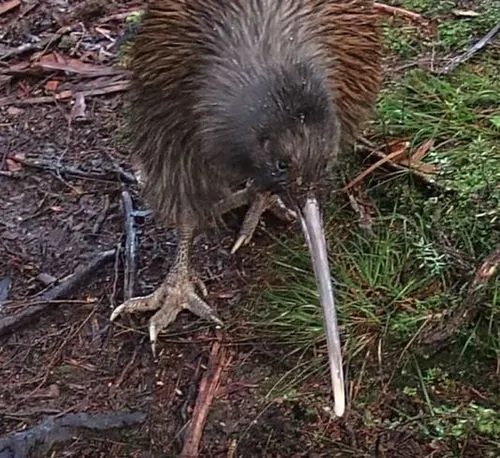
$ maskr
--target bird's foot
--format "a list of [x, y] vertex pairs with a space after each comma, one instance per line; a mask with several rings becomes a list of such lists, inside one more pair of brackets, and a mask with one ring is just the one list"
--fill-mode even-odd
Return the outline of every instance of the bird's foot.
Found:
[[202, 281], [197, 278], [190, 280], [187, 272], [179, 272], [174, 268], [172, 273], [170, 273], [160, 287], [150, 295], [132, 298], [117, 307], [112, 313], [110, 319], [113, 321], [124, 312], [130, 313], [152, 311], [157, 311], [151, 318], [149, 324], [149, 331], [153, 354], [155, 353], [155, 345], [158, 334], [174, 321], [181, 310], [188, 310], [199, 317], [205, 318], [214, 322], [219, 326], [223, 325], [222, 321], [218, 318], [211, 308], [195, 291], [194, 284], [198, 285], [204, 297], [208, 294]]
[[272, 213], [278, 218], [286, 222], [293, 222], [297, 217], [296, 212], [286, 207], [278, 195], [269, 193], [259, 193], [252, 202], [246, 214], [237, 239], [230, 252], [233, 254], [241, 247], [249, 243], [261, 218], [262, 214], [266, 211], [270, 211]]

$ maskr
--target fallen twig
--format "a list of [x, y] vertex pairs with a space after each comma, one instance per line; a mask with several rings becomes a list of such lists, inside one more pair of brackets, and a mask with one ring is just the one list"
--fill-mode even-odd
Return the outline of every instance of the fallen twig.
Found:
[[134, 173], [126, 171], [119, 163], [108, 151], [104, 150], [102, 152], [112, 164], [114, 169], [115, 169], [120, 177], [123, 178], [122, 182], [129, 184], [138, 184], [138, 180]]
[[133, 8], [128, 10], [118, 13], [103, 17], [99, 18], [97, 21], [98, 24], [102, 24], [113, 21], [121, 21], [125, 20], [128, 17], [133, 14], [137, 14], [139, 15], [143, 13], [143, 10], [135, 8]]
[[137, 236], [135, 222], [135, 217], [132, 199], [128, 191], [122, 191], [122, 206], [124, 214], [124, 226], [126, 238], [125, 241], [125, 261], [124, 284], [124, 299], [125, 301], [133, 297], [135, 285], [137, 268]]
[[391, 6], [386, 4], [375, 2], [374, 5], [374, 9], [380, 13], [383, 14], [395, 17], [400, 17], [423, 25], [427, 25], [429, 21], [420, 14], [398, 7]]
[[116, 181], [118, 174], [118, 179], [128, 184], [132, 184], [136, 183], [136, 179], [132, 174], [128, 173], [122, 169], [102, 173], [88, 172], [69, 166], [61, 166], [50, 163], [43, 163], [35, 160], [31, 160], [23, 158], [18, 155], [8, 156], [8, 159], [11, 159], [25, 166], [30, 167], [49, 172], [55, 173], [59, 176], [71, 176], [84, 179], [104, 181]]
[[116, 249], [112, 249], [98, 254], [95, 258], [86, 265], [82, 265], [77, 268], [73, 274], [68, 277], [63, 281], [35, 298], [42, 303], [30, 307], [14, 315], [6, 317], [0, 320], [0, 336], [14, 331], [44, 311], [52, 305], [54, 300], [71, 295], [75, 291], [92, 277], [101, 268], [108, 262], [114, 259]]
[[71, 119], [77, 122], [83, 122], [88, 120], [86, 112], [86, 107], [85, 98], [83, 93], [80, 92], [75, 94], [75, 102], [72, 108], [71, 113]]
[[384, 154], [382, 158], [362, 172], [345, 186], [344, 185], [343, 191], [346, 191], [359, 183], [367, 176], [379, 167], [388, 162], [393, 161], [404, 156], [410, 143], [405, 142], [402, 148], [400, 148], [387, 155]]
[[0, 56], [0, 61], [4, 60], [21, 55], [27, 52], [36, 51], [40, 51], [45, 49], [52, 44], [53, 44], [60, 40], [64, 35], [73, 31], [76, 26], [66, 26], [61, 28], [53, 34], [46, 38], [35, 43], [31, 43], [23, 44], [13, 49], [8, 50], [7, 52]]
[[453, 71], [461, 65], [465, 63], [477, 53], [487, 46], [495, 37], [500, 31], [500, 23], [499, 23], [489, 31], [486, 35], [473, 45], [465, 52], [462, 54], [457, 56], [449, 61], [444, 67], [433, 70], [433, 73], [441, 75], [447, 74]]
[[[410, 171], [413, 176], [425, 187], [441, 191], [449, 191], [451, 189], [445, 188], [438, 183], [430, 176], [412, 167], [404, 166], [401, 163], [390, 160], [385, 162], [384, 165], [396, 171], [402, 172], [406, 172]], [[387, 158], [387, 155], [383, 152], [376, 149], [376, 146], [366, 139], [362, 138], [356, 148], [359, 151], [368, 155], [366, 156], [372, 155], [381, 160]]]
[[32, 62], [22, 62], [11, 66], [1, 70], [0, 74], [13, 75], [21, 74], [24, 75], [31, 73], [39, 74], [42, 70], [50, 72], [59, 71], [76, 74], [82, 77], [93, 78], [97, 77], [121, 75], [128, 73], [124, 69], [110, 66], [98, 65], [82, 62], [78, 59], [70, 58], [55, 52], [41, 57], [38, 61]]
[[[20, 99], [14, 96], [8, 96], [0, 99], [0, 106], [5, 106], [14, 105], [18, 106], [29, 105], [33, 105], [68, 101], [73, 98], [73, 92], [70, 90], [66, 90], [51, 96], [45, 96], [26, 98]], [[122, 82], [113, 84], [90, 90], [78, 91], [85, 97], [90, 97], [109, 94], [126, 91], [130, 84], [127, 80]]]
[[459, 328], [472, 322], [480, 312], [489, 281], [494, 277], [500, 266], [500, 244], [499, 243], [493, 251], [483, 261], [477, 269], [467, 289], [466, 296], [463, 302], [444, 319], [440, 320], [440, 324], [437, 327], [423, 333], [419, 339], [419, 343], [424, 346], [432, 345], [434, 350], [436, 351], [445, 346], [452, 336]]
[[25, 458], [32, 456], [32, 452], [36, 447], [37, 451], [42, 446], [50, 446], [55, 443], [64, 442], [71, 439], [76, 435], [86, 430], [95, 431], [107, 431], [111, 429], [131, 427], [139, 425], [145, 422], [147, 418], [147, 413], [137, 412], [114, 412], [93, 414], [85, 413], [77, 413], [48, 417], [36, 426], [27, 430], [16, 432], [0, 437], [0, 458]]
[[118, 378], [115, 382], [113, 386], [114, 389], [119, 389], [120, 385], [122, 384], [129, 372], [135, 362], [137, 356], [141, 347], [140, 345], [136, 345], [132, 356], [129, 361], [124, 368]]
[[212, 347], [208, 367], [200, 383], [199, 393], [194, 408], [190, 426], [187, 432], [183, 448], [180, 457], [183, 458], [194, 458], [199, 456], [198, 452], [202, 434], [210, 407], [216, 392], [221, 375], [224, 367], [227, 363], [220, 341], [215, 341]]

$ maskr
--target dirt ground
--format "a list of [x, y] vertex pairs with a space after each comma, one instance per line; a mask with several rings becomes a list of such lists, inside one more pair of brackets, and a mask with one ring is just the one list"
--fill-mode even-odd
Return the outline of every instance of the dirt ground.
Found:
[[[147, 420], [139, 425], [102, 432], [80, 430], [68, 440], [26, 455], [0, 450], [0, 456], [154, 457], [179, 455], [214, 343], [221, 342], [221, 378], [204, 432], [199, 457], [322, 456], [369, 456], [406, 457], [440, 456], [431, 444], [422, 443], [403, 426], [396, 431], [381, 427], [365, 432], [361, 413], [355, 413], [344, 422], [332, 421], [326, 408], [312, 417], [306, 406], [296, 403], [270, 403], [264, 396], [270, 380], [290, 368], [280, 351], [267, 349], [252, 342], [247, 330], [238, 325], [238, 304], [258, 277], [258, 265], [266, 258], [261, 252], [269, 240], [257, 233], [254, 246], [233, 257], [228, 252], [240, 215], [228, 219], [228, 230], [199, 236], [196, 242], [196, 264], [209, 289], [209, 299], [229, 328], [219, 332], [189, 315], [182, 315], [159, 341], [157, 358], [153, 358], [147, 336], [147, 316], [124, 317], [112, 326], [109, 320], [110, 312], [123, 298], [123, 250], [95, 273], [87, 283], [16, 330], [0, 338], [0, 436], [35, 426], [46, 417], [81, 412], [139, 411], [147, 413]], [[17, 314], [35, 305], [38, 295], [96, 257], [100, 253], [124, 245], [124, 218], [121, 202], [121, 191], [130, 191], [136, 208], [145, 209], [136, 186], [125, 183], [118, 170], [130, 171], [126, 148], [121, 146], [119, 133], [123, 117], [124, 98], [121, 91], [85, 96], [85, 120], [75, 116], [74, 96], [53, 102], [53, 85], [59, 85], [56, 92], [101, 82], [112, 76], [86, 76], [81, 68], [64, 72], [35, 66], [38, 58], [55, 52], [92, 65], [110, 67], [114, 58], [107, 46], [124, 32], [123, 14], [141, 5], [138, 1], [78, 2], [31, 0], [0, 14], [0, 71], [0, 198], [0, 277], [2, 281], [0, 319]], [[148, 293], [156, 287], [169, 268], [175, 246], [175, 236], [161, 228], [148, 216], [136, 218], [140, 241], [136, 293]], [[331, 400], [326, 378], [309, 381], [313, 402], [326, 407]], [[68, 25], [73, 31], [39, 45]], [[9, 53], [28, 43], [35, 46], [27, 52]], [[73, 168], [81, 172], [79, 177], [67, 172]], [[21, 65], [16, 71], [6, 71], [14, 65]]]

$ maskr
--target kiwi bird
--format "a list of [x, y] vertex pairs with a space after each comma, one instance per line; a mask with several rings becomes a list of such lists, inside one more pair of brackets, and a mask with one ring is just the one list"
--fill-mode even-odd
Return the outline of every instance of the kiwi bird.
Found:
[[310, 252], [323, 312], [336, 415], [342, 416], [345, 409], [345, 393], [340, 340], [320, 205], [333, 175], [342, 166], [338, 152], [349, 150], [369, 118], [379, 91], [381, 68], [381, 44], [372, 0], [152, 0], [144, 14], [130, 56], [131, 83], [128, 119], [128, 134], [133, 159], [142, 173], [144, 195], [159, 222], [178, 231], [178, 246], [175, 260], [163, 283], [149, 296], [131, 298], [112, 312], [111, 321], [124, 312], [155, 311], [148, 325], [153, 348], [159, 332], [173, 322], [180, 311], [185, 309], [221, 325], [221, 321], [195, 288], [200, 283], [190, 265], [190, 250], [194, 233], [217, 220], [224, 213], [244, 205], [249, 206], [232, 252], [249, 241], [263, 213], [270, 210], [284, 218], [299, 220]]

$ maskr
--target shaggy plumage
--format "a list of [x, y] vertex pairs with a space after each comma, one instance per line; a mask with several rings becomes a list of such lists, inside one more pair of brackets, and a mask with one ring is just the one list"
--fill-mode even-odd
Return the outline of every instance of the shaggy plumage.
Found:
[[[132, 83], [129, 135], [135, 159], [144, 173], [146, 197], [163, 223], [176, 226], [189, 213], [197, 226], [205, 224], [216, 202], [227, 196], [246, 179], [255, 178], [261, 186], [269, 186], [269, 177], [280, 158], [280, 150], [289, 149], [288, 155], [300, 155], [295, 159], [305, 181], [318, 184], [325, 171], [325, 163], [335, 161], [338, 147], [349, 148], [371, 111], [380, 85], [380, 43], [371, 1], [277, 0], [156, 0], [151, 3], [144, 17], [131, 56]], [[300, 126], [308, 123], [306, 146], [311, 140], [318, 145], [301, 149]]]
[[340, 342], [324, 236], [317, 196], [327, 189], [333, 167], [340, 167], [338, 152], [351, 146], [373, 106], [380, 86], [380, 40], [370, 0], [153, 0], [145, 14], [132, 52], [131, 67], [133, 74], [128, 132], [134, 160], [143, 174], [145, 196], [161, 222], [177, 229], [179, 236], [177, 257], [167, 278], [152, 295], [131, 299], [114, 310], [111, 320], [123, 312], [159, 310], [150, 320], [150, 337], [154, 345], [159, 332], [171, 323], [180, 311], [185, 309], [221, 324], [206, 302], [195, 292], [189, 262], [189, 250], [194, 229], [201, 228], [223, 212], [244, 204], [251, 204], [232, 252], [250, 240], [261, 215], [268, 208], [299, 219], [310, 250], [325, 321], [336, 413], [342, 415], [346, 406]]

